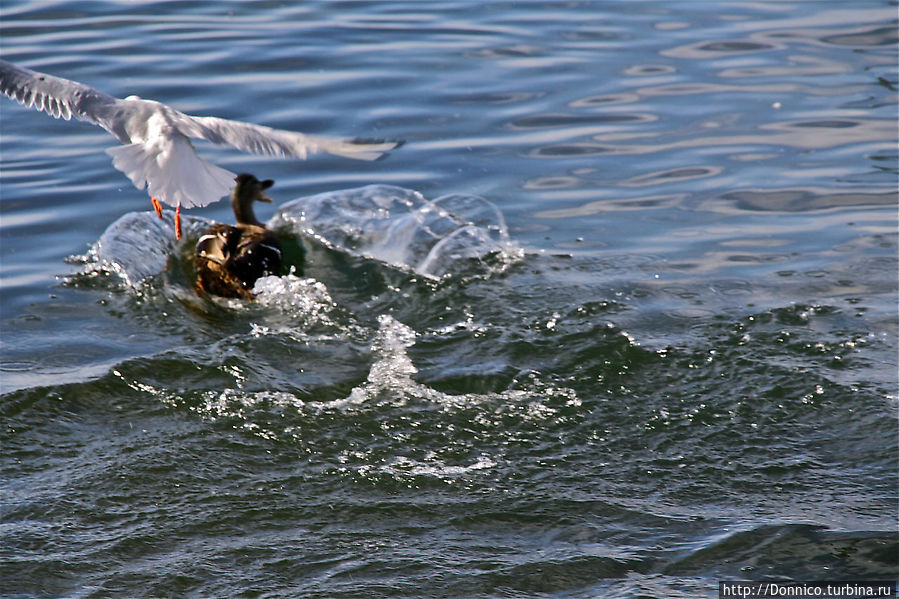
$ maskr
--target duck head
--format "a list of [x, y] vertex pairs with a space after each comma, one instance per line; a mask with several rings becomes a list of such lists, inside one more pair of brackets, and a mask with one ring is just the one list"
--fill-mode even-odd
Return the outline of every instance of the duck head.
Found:
[[254, 175], [245, 173], [237, 176], [235, 180], [236, 184], [232, 192], [232, 197], [231, 201], [237, 223], [250, 225], [263, 226], [256, 218], [253, 209], [253, 202], [258, 201], [270, 203], [272, 200], [263, 192], [273, 185], [274, 181], [270, 179], [260, 181]]

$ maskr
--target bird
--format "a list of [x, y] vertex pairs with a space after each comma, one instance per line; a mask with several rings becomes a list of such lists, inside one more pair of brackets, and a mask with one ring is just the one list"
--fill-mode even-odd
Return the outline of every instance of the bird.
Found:
[[206, 293], [230, 298], [253, 299], [252, 290], [257, 279], [268, 274], [278, 274], [281, 268], [283, 251], [278, 236], [256, 219], [252, 204], [257, 201], [268, 202], [272, 201], [264, 192], [274, 184], [272, 179], [259, 180], [252, 174], [245, 173], [237, 176], [231, 196], [231, 202], [237, 225], [213, 224], [197, 241], [194, 262], [197, 274], [197, 286]]
[[124, 173], [138, 189], [147, 189], [157, 215], [162, 218], [161, 201], [175, 208], [175, 229], [177, 238], [181, 238], [180, 209], [205, 206], [228, 194], [236, 174], [200, 158], [189, 138], [206, 140], [214, 144], [229, 145], [245, 152], [290, 158], [305, 159], [309, 153], [323, 152], [362, 160], [375, 160], [403, 143], [398, 141], [347, 139], [305, 134], [211, 116], [191, 116], [162, 103], [133, 95], [119, 99], [84, 84], [35, 71], [0, 60], [0, 91], [9, 98], [58, 118], [83, 120], [104, 128], [123, 145], [107, 149], [115, 168]]

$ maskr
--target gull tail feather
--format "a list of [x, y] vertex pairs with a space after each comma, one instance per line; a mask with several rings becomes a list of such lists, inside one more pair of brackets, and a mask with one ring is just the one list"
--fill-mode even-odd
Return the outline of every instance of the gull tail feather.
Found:
[[134, 143], [107, 149], [115, 167], [126, 175], [138, 189], [147, 188], [150, 195], [171, 206], [181, 205], [186, 208], [204, 206], [218, 200], [229, 193], [234, 183], [235, 174], [205, 161], [197, 156], [191, 144], [184, 138], [177, 137], [163, 144], [151, 146], [139, 143]]

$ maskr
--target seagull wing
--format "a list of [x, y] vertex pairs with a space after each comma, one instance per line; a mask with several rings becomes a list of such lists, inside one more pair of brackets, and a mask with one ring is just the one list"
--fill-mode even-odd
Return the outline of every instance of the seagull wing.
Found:
[[65, 79], [37, 72], [0, 60], [0, 92], [28, 107], [43, 111], [54, 117], [68, 120], [74, 117], [103, 127], [115, 134], [109, 126], [107, 120], [114, 111], [117, 99], [86, 85]]
[[191, 137], [204, 139], [216, 144], [226, 144], [250, 153], [305, 159], [309, 153], [323, 152], [361, 160], [376, 160], [389, 151], [399, 146], [401, 142], [356, 140], [310, 135], [214, 117], [197, 117], [179, 113], [183, 119], [177, 124], [183, 133]]

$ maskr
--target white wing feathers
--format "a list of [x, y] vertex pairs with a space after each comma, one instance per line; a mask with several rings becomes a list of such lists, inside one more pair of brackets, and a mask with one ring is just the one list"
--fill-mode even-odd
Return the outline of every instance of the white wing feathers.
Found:
[[214, 117], [193, 117], [160, 103], [132, 97], [120, 100], [83, 84], [29, 70], [0, 60], [0, 92], [26, 106], [42, 110], [55, 117], [69, 120], [72, 116], [102, 126], [125, 145], [107, 150], [116, 168], [126, 174], [138, 189], [147, 188], [150, 195], [173, 206], [180, 204], [185, 207], [204, 206], [228, 194], [235, 178], [235, 174], [207, 162], [197, 155], [188, 137], [204, 139], [215, 144], [229, 145], [246, 152], [303, 159], [310, 153], [323, 152], [361, 160], [376, 160], [401, 142], [361, 141], [310, 135]]
[[201, 138], [216, 144], [226, 144], [250, 153], [305, 159], [309, 153], [323, 152], [361, 160], [375, 160], [398, 146], [398, 142], [366, 141], [335, 138], [305, 134], [242, 122], [212, 117], [198, 117], [183, 115], [193, 122], [194, 127], [184, 126], [183, 132], [192, 137]]
[[0, 92], [28, 107], [33, 107], [54, 117], [69, 120], [72, 116], [102, 126], [100, 120], [116, 102], [115, 98], [86, 85], [19, 67], [0, 59]]

